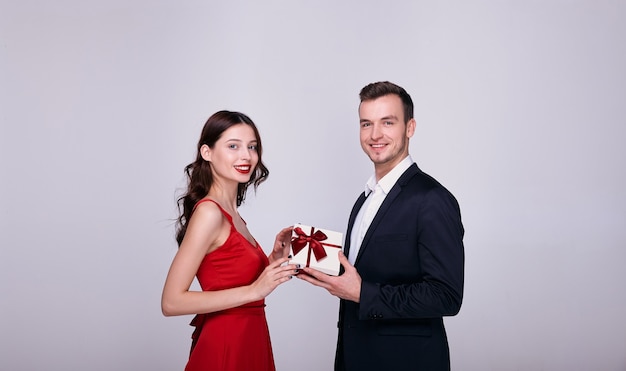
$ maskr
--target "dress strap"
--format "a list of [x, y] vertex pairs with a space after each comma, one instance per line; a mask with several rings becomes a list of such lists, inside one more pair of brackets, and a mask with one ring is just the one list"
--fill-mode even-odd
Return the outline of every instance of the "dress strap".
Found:
[[234, 224], [233, 221], [232, 216], [222, 208], [220, 204], [214, 200], [208, 198], [204, 198], [197, 202], [194, 207], [194, 211], [198, 206], [198, 205], [204, 202], [212, 202], [220, 209], [223, 214], [228, 220], [232, 227], [234, 228]]

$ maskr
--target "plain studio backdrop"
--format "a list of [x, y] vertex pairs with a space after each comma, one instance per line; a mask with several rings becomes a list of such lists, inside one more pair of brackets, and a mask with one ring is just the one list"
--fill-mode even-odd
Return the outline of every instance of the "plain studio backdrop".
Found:
[[[622, 1], [256, 1], [4, 1], [0, 4], [0, 340], [0, 370], [182, 370], [189, 352], [191, 316], [164, 318], [159, 308], [162, 285], [176, 249], [173, 220], [177, 215], [175, 200], [184, 185], [183, 167], [193, 160], [200, 130], [208, 116], [221, 108], [245, 112], [258, 124], [271, 177], [239, 209], [254, 235], [267, 252], [280, 228], [298, 222], [345, 233], [349, 211], [373, 169], [358, 143], [358, 90], [371, 81], [390, 80], [406, 88], [416, 103], [417, 130], [410, 151], [419, 166], [447, 186], [459, 200], [466, 232], [466, 279], [464, 304], [458, 317], [446, 318], [453, 370], [626, 370], [626, 171], [626, 2]], [[267, 313], [278, 371], [330, 371], [334, 359], [338, 299], [295, 278], [267, 297]]]

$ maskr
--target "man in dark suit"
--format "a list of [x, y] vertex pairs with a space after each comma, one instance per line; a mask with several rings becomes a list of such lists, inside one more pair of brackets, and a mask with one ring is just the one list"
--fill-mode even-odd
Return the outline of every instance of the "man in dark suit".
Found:
[[366, 189], [357, 200], [350, 215], [345, 241], [345, 252], [338, 255], [343, 269], [339, 277], [329, 276], [310, 268], [304, 268], [299, 278], [326, 289], [340, 299], [337, 349], [334, 370], [341, 371], [422, 370], [433, 371], [450, 370], [449, 349], [442, 316], [455, 316], [460, 309], [463, 295], [464, 265], [463, 229], [458, 203], [452, 194], [434, 179], [420, 170], [409, 155], [409, 141], [415, 130], [412, 99], [404, 89], [388, 81], [368, 84], [360, 92], [361, 103], [359, 107], [361, 147], [374, 164], [374, 174], [368, 181]]

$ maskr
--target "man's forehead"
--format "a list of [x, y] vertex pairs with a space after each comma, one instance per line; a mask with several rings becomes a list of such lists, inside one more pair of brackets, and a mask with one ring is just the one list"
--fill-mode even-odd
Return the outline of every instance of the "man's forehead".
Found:
[[393, 118], [398, 119], [402, 116], [403, 110], [402, 103], [399, 97], [395, 95], [387, 95], [375, 99], [362, 101], [359, 106], [359, 115], [361, 119], [369, 119], [373, 120], [386, 118], [387, 119], [391, 119]]

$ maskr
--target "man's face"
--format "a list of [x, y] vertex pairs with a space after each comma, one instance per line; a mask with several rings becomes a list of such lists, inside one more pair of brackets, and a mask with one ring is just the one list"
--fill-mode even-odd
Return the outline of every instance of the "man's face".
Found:
[[411, 119], [406, 125], [404, 121], [403, 106], [400, 97], [394, 94], [390, 94], [375, 99], [361, 102], [359, 109], [360, 125], [360, 142], [364, 151], [375, 165], [376, 176], [378, 180], [384, 176], [408, 155], [409, 138], [413, 135], [415, 127], [415, 120]]

